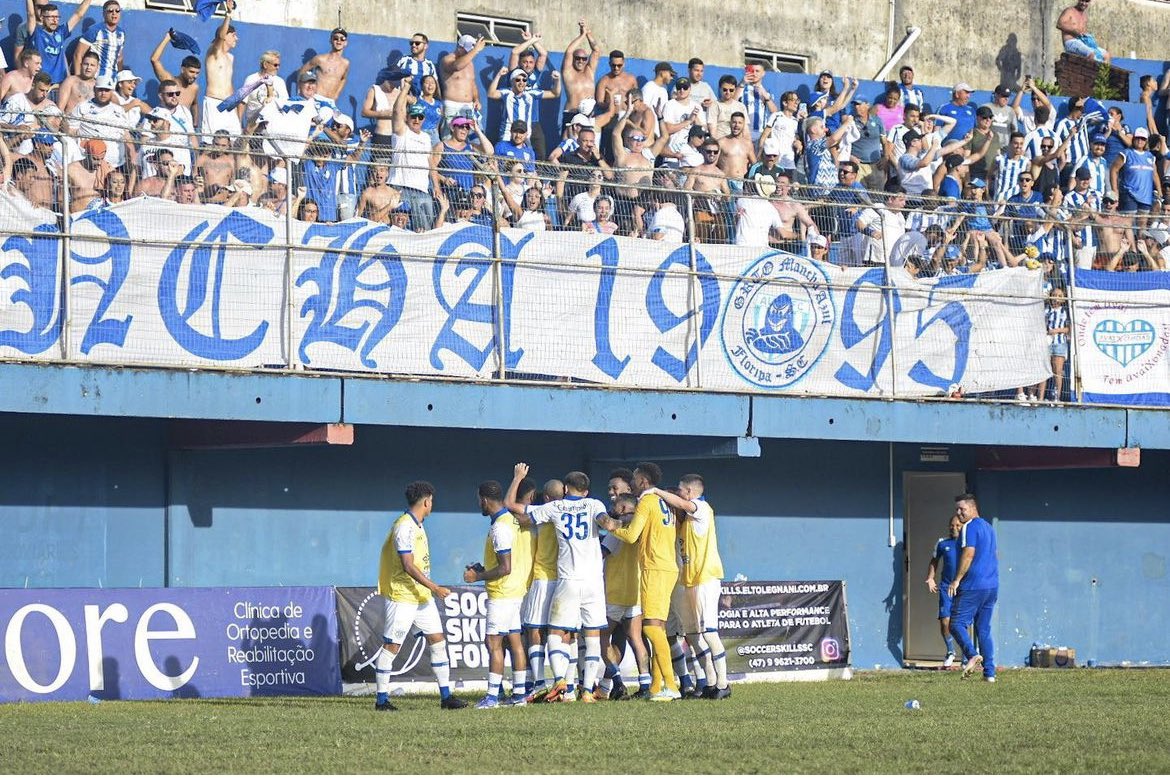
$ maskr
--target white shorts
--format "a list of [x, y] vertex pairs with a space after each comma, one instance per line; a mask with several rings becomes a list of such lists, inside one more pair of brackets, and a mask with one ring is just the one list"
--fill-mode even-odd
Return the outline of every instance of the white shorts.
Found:
[[603, 583], [599, 581], [559, 580], [553, 594], [549, 617], [549, 628], [569, 631], [578, 631], [582, 629], [604, 629], [607, 625]]
[[669, 615], [666, 624], [666, 631], [668, 636], [685, 634], [685, 622], [684, 615], [687, 609], [687, 602], [684, 587], [676, 584], [671, 594]]
[[711, 580], [685, 589], [686, 606], [683, 616], [683, 626], [688, 634], [695, 634], [718, 631], [718, 623], [719, 601], [721, 594], [721, 580]]
[[384, 642], [398, 645], [402, 644], [414, 625], [418, 634], [428, 635], [444, 633], [438, 610], [433, 599], [424, 604], [409, 602], [402, 602], [386, 599], [384, 603], [384, 615], [383, 638]]
[[621, 605], [613, 605], [607, 604], [606, 609], [608, 620], [615, 623], [627, 619], [631, 619], [642, 615], [642, 610], [640, 605], [627, 606]]
[[203, 96], [201, 112], [200, 129], [205, 143], [211, 143], [210, 139], [214, 132], [221, 129], [227, 130], [234, 141], [243, 133], [237, 110], [221, 111], [217, 110], [223, 100]]
[[534, 578], [522, 602], [521, 611], [521, 621], [524, 629], [531, 629], [544, 628], [548, 626], [549, 612], [551, 604], [551, 595], [557, 580], [539, 579]]
[[521, 620], [520, 615], [522, 600], [518, 598], [508, 599], [495, 599], [488, 597], [485, 635], [503, 635], [521, 632]]

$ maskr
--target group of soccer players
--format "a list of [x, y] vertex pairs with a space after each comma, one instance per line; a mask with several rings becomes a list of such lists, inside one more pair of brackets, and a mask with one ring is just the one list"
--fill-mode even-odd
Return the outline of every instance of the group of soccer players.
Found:
[[[684, 475], [674, 490], [661, 489], [662, 469], [654, 463], [640, 463], [633, 471], [618, 469], [608, 479], [609, 506], [589, 496], [590, 478], [577, 470], [547, 482], [539, 492], [526, 463], [518, 463], [506, 491], [497, 481], [486, 481], [478, 487], [479, 510], [491, 520], [482, 563], [466, 566], [464, 582], [485, 582], [487, 593], [486, 641], [489, 652], [488, 692], [476, 707], [522, 706], [534, 702], [591, 702], [628, 698], [667, 702], [687, 698], [723, 699], [730, 696], [724, 647], [718, 632], [718, 612], [722, 574], [712, 507], [704, 497], [704, 481], [698, 474]], [[434, 488], [420, 480], [406, 486], [408, 509], [394, 524], [382, 548], [378, 590], [386, 600], [383, 648], [375, 661], [377, 687], [376, 710], [395, 710], [388, 697], [392, 662], [412, 628], [426, 635], [443, 708], [462, 708], [468, 704], [451, 694], [446, 644], [434, 597], [445, 598], [451, 591], [430, 579], [429, 545], [422, 525], [433, 509]], [[618, 666], [628, 644], [639, 672], [637, 691], [627, 692]], [[503, 691], [505, 655], [511, 660], [512, 693]], [[695, 675], [689, 671], [688, 654], [693, 661]]]

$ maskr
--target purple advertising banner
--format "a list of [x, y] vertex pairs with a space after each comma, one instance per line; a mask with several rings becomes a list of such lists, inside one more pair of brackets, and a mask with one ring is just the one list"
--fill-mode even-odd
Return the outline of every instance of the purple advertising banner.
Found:
[[276, 587], [227, 589], [0, 589], [0, 620], [4, 657], [0, 665], [0, 702], [56, 700], [177, 698], [339, 694], [341, 690], [335, 594], [332, 587]]

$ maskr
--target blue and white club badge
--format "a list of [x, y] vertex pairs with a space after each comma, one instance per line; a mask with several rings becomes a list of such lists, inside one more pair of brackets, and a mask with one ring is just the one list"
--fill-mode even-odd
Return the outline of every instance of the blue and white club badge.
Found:
[[733, 369], [746, 381], [764, 388], [784, 388], [797, 383], [816, 363], [828, 347], [837, 317], [828, 275], [821, 266], [809, 259], [780, 252], [774, 252], [761, 257], [745, 270], [733, 287], [724, 311], [721, 337], [724, 351]]

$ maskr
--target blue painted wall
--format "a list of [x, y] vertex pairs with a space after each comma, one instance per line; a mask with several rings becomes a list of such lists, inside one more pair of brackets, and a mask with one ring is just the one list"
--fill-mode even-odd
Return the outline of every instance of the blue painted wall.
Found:
[[[3, 414], [0, 420], [8, 444], [0, 455], [0, 528], [0, 586], [120, 586], [369, 585], [375, 579], [377, 555], [387, 528], [401, 506], [403, 483], [419, 477], [436, 483], [438, 512], [429, 523], [436, 579], [455, 582], [466, 563], [480, 559], [486, 523], [475, 508], [474, 487], [485, 478], [508, 479], [513, 461], [524, 457], [541, 479], [584, 467], [600, 485], [616, 460], [662, 457], [668, 480], [693, 470], [706, 474], [718, 518], [727, 578], [841, 578], [847, 581], [855, 666], [895, 665], [902, 655], [902, 549], [888, 547], [888, 449], [885, 443], [764, 439], [760, 459], [668, 460], [694, 440], [661, 436], [510, 432], [359, 426], [354, 446], [167, 452], [167, 421]], [[951, 462], [935, 469], [964, 471], [983, 498], [984, 513], [998, 520], [1002, 578], [997, 627], [1003, 664], [1022, 664], [1033, 641], [1072, 645], [1100, 661], [1170, 661], [1165, 636], [1170, 630], [1170, 583], [1165, 566], [1170, 534], [1164, 509], [1170, 494], [1164, 478], [1170, 453], [1145, 451], [1141, 469], [1006, 473], [973, 471], [974, 447], [956, 447]], [[902, 538], [902, 470], [931, 470], [917, 461], [918, 447], [899, 444], [895, 446], [895, 536]]]

